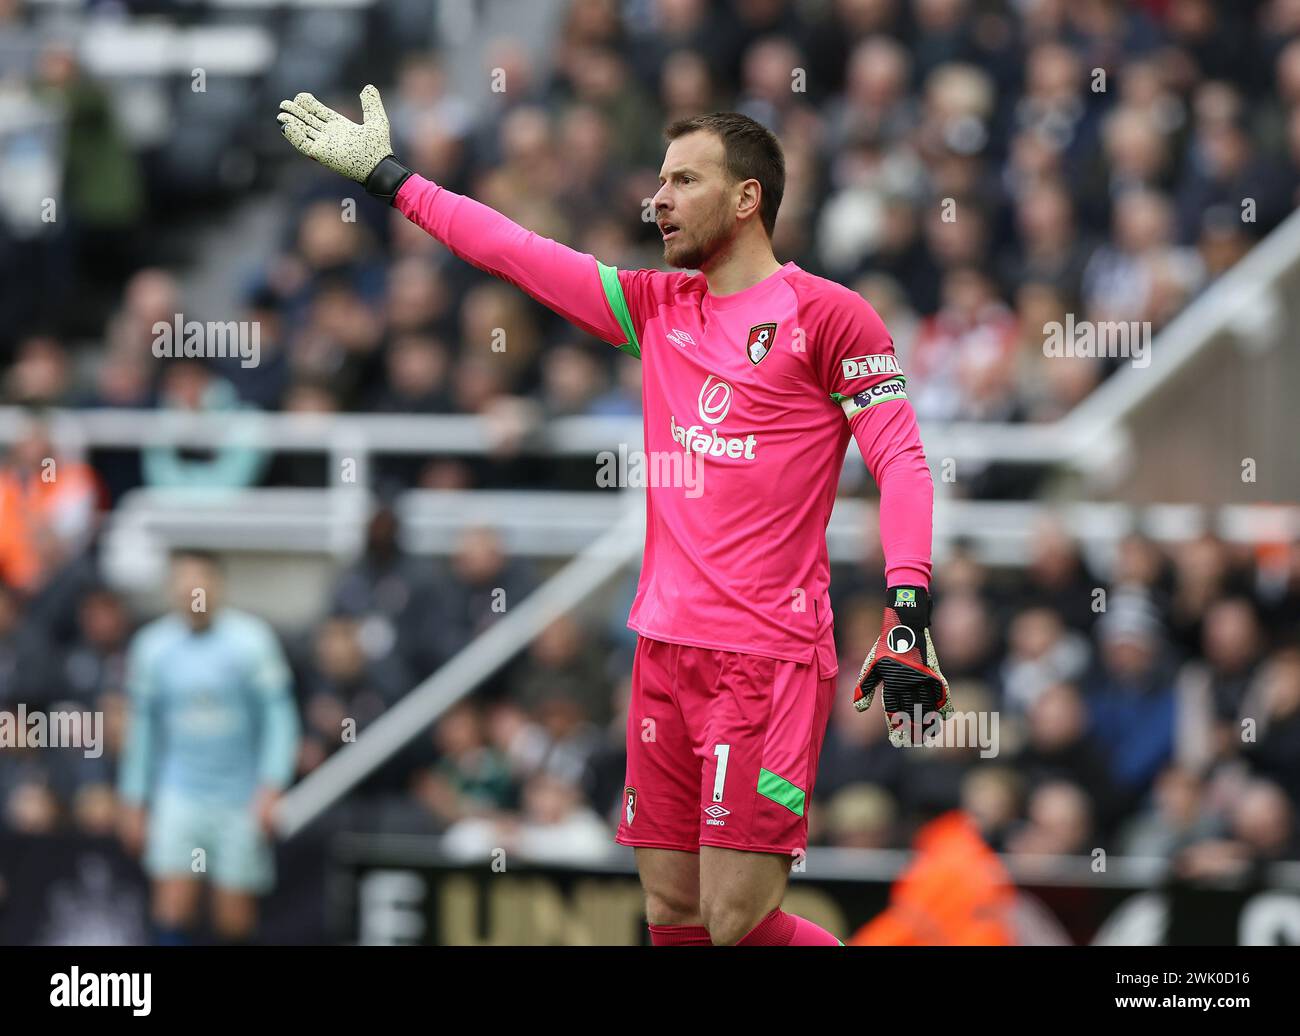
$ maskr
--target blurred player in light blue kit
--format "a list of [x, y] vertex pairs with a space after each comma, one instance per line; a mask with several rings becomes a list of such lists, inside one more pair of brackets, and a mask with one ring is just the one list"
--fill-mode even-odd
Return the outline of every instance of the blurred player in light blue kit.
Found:
[[211, 883], [211, 922], [218, 939], [228, 942], [250, 941], [257, 923], [256, 897], [270, 890], [275, 879], [270, 838], [272, 809], [294, 774], [300, 731], [290, 672], [273, 629], [263, 619], [222, 605], [222, 575], [215, 557], [196, 551], [178, 551], [172, 556], [170, 594], [173, 611], [140, 629], [131, 643], [128, 658], [129, 723], [118, 788], [124, 807], [121, 829], [123, 840], [134, 854], [144, 850], [144, 867], [153, 880], [152, 915], [159, 943], [187, 943], [197, 923], [203, 880]]

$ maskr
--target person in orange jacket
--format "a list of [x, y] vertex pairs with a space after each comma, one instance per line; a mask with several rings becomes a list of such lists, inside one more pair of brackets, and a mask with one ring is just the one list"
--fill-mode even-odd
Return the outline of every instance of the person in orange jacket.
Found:
[[1011, 917], [1016, 891], [999, 858], [984, 841], [972, 819], [960, 810], [945, 813], [924, 826], [915, 839], [916, 858], [894, 884], [888, 908], [861, 928], [848, 941], [848, 945], [1014, 945], [1016, 941]]
[[0, 465], [0, 580], [29, 593], [38, 590], [52, 573], [73, 557], [84, 545], [93, 531], [100, 501], [100, 483], [92, 468], [57, 451], [44, 425], [36, 420], [22, 433]]

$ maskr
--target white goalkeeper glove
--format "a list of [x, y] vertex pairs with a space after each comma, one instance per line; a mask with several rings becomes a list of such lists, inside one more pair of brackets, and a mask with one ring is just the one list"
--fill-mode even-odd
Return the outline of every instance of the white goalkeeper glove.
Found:
[[360, 94], [364, 122], [360, 126], [324, 105], [309, 93], [298, 93], [293, 100], [282, 100], [278, 117], [283, 134], [298, 151], [328, 168], [364, 185], [367, 192], [390, 203], [411, 171], [393, 156], [389, 124], [378, 89], [368, 84]]

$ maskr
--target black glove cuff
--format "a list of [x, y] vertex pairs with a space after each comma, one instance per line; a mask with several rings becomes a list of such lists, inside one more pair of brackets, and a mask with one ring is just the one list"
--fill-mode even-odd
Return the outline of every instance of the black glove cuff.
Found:
[[894, 610], [901, 623], [907, 626], [917, 634], [919, 641], [921, 631], [930, 625], [931, 605], [928, 589], [914, 586], [895, 586], [887, 589], [886, 606]]
[[371, 172], [365, 182], [364, 187], [367, 192], [391, 205], [398, 191], [407, 178], [412, 175], [412, 171], [401, 163], [393, 156], [389, 154]]

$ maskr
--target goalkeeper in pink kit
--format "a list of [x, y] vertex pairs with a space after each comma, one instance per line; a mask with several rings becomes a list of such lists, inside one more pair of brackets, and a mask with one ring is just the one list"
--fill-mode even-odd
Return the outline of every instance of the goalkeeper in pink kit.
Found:
[[873, 308], [856, 293], [774, 258], [771, 237], [784, 186], [784, 158], [774, 134], [735, 112], [700, 116], [671, 125], [654, 206], [667, 266], [699, 273], [620, 270], [524, 229], [492, 209], [424, 179], [394, 158], [379, 92], [370, 85], [361, 94], [364, 124], [355, 124], [304, 93], [281, 104], [281, 130], [297, 150], [365, 186], [468, 262], [517, 286], [585, 331], [637, 357], [643, 365], [644, 443], [650, 456], [678, 452], [699, 465], [699, 485], [648, 488], [644, 563], [628, 625], [638, 633], [628, 725], [626, 788], [617, 842], [635, 847], [652, 941], [658, 945], [837, 945], [834, 934], [780, 909], [792, 860], [806, 847], [808, 809], [837, 677], [825, 535], [849, 438], [855, 438], [881, 493], [880, 521], [888, 584], [884, 625], [858, 681], [854, 703], [865, 711], [879, 686], [893, 744], [916, 743], [926, 717], [953, 711], [928, 632], [933, 485], [891, 338]]

